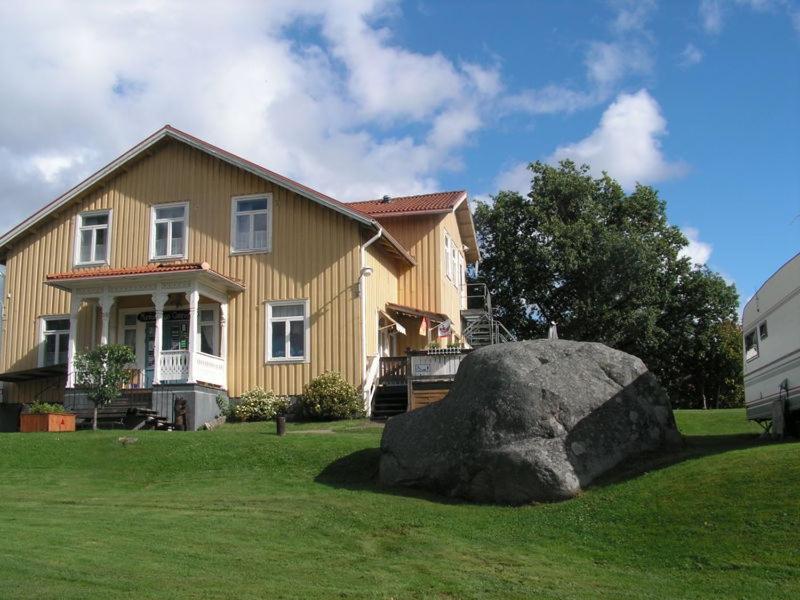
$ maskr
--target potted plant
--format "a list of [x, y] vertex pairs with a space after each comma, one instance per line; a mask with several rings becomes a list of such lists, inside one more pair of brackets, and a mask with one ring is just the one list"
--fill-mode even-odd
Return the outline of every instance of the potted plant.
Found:
[[69, 412], [60, 404], [54, 404], [37, 401], [29, 405], [28, 411], [20, 415], [20, 432], [62, 432], [75, 431], [75, 414]]

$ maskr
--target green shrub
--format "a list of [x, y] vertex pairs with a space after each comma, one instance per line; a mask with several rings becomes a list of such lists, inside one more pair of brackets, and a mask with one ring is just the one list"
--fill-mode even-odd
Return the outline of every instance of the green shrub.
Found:
[[230, 401], [228, 397], [222, 394], [218, 394], [216, 397], [216, 402], [220, 411], [220, 414], [227, 417], [231, 416], [231, 405]]
[[48, 403], [37, 401], [29, 405], [29, 410], [30, 414], [45, 414], [50, 413], [61, 414], [67, 412], [62, 404]]
[[336, 372], [325, 372], [314, 379], [305, 387], [302, 401], [303, 413], [306, 417], [313, 419], [335, 420], [360, 417], [364, 416], [363, 400], [357, 389]]
[[277, 396], [272, 392], [259, 387], [256, 387], [241, 395], [237, 403], [230, 412], [237, 420], [246, 421], [260, 421], [273, 419], [277, 414], [284, 414], [288, 406], [288, 402], [286, 398]]

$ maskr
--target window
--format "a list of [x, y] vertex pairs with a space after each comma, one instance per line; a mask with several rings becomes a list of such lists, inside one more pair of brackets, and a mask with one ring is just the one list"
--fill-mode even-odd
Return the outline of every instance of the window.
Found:
[[756, 336], [756, 331], [755, 329], [745, 335], [745, 360], [750, 360], [758, 357], [759, 353], [758, 342]]
[[759, 334], [760, 340], [765, 340], [768, 336], [767, 322], [765, 321], [760, 324], [759, 329]]
[[267, 303], [267, 361], [302, 361], [308, 359], [308, 301], [286, 301]]
[[445, 232], [444, 245], [444, 257], [446, 269], [446, 275], [448, 279], [453, 280], [452, 249], [453, 243], [449, 235]]
[[42, 351], [40, 357], [40, 362], [42, 366], [47, 366], [67, 363], [67, 354], [69, 343], [69, 337], [70, 323], [69, 318], [61, 317], [45, 317], [42, 321]]
[[172, 258], [184, 258], [186, 253], [186, 225], [188, 209], [188, 203], [154, 206], [152, 210], [151, 249], [151, 258], [155, 259]]
[[269, 252], [271, 243], [270, 229], [271, 195], [259, 195], [257, 196], [246, 196], [233, 198], [232, 209], [232, 252]]
[[136, 343], [138, 319], [136, 314], [128, 314], [124, 316], [123, 327], [123, 344], [127, 346], [136, 353]]
[[211, 309], [199, 309], [198, 330], [200, 345], [200, 352], [212, 355], [217, 355], [217, 335], [215, 310]]
[[110, 211], [86, 213], [78, 215], [77, 224], [77, 232], [75, 264], [100, 264], [108, 262], [108, 247], [110, 223]]

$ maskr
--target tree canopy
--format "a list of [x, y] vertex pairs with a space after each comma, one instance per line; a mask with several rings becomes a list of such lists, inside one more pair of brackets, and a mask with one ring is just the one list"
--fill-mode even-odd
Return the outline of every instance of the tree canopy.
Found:
[[557, 322], [561, 338], [589, 341], [599, 341], [640, 357], [659, 378], [677, 406], [728, 405], [742, 401], [734, 388], [741, 375], [741, 348], [732, 342], [737, 326], [738, 295], [734, 286], [707, 268], [694, 265], [681, 252], [689, 243], [679, 229], [667, 223], [666, 204], [652, 187], [638, 185], [629, 195], [609, 175], [593, 179], [588, 166], [565, 161], [556, 167], [537, 162], [530, 165], [532, 175], [531, 192], [526, 196], [503, 190], [489, 203], [479, 203], [474, 217], [482, 251], [481, 277], [490, 287], [498, 318], [520, 338], [545, 337], [550, 320]]

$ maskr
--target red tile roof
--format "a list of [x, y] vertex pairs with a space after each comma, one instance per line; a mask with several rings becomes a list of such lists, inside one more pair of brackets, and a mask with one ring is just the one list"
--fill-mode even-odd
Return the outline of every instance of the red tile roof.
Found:
[[466, 191], [460, 190], [458, 191], [441, 192], [426, 194], [389, 198], [388, 201], [380, 199], [348, 203], [347, 206], [354, 208], [363, 213], [372, 217], [405, 214], [419, 214], [443, 212], [451, 210], [466, 197]]
[[126, 268], [112, 268], [104, 267], [90, 268], [50, 274], [46, 275], [46, 281], [75, 280], [89, 278], [121, 277], [179, 272], [206, 272], [241, 286], [242, 282], [234, 278], [226, 276], [210, 268], [209, 264], [205, 262], [173, 262], [171, 263], [156, 263]]

